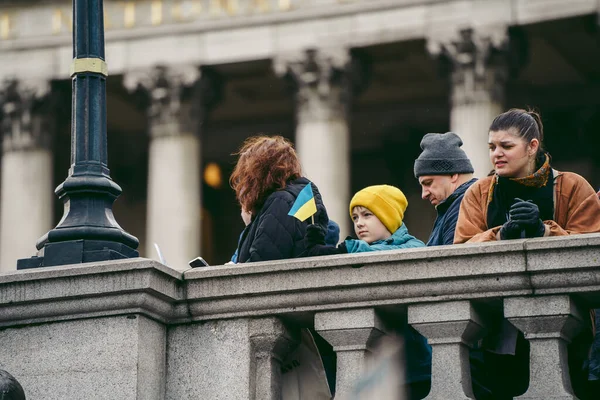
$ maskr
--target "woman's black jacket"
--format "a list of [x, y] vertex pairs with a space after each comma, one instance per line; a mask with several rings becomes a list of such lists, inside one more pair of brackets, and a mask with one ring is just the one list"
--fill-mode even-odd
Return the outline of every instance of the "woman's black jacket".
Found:
[[[298, 195], [305, 185], [311, 183], [308, 179], [302, 177], [288, 183], [286, 187], [271, 194], [266, 200], [260, 211], [253, 217], [251, 222], [244, 231], [240, 240], [238, 250], [238, 263], [286, 259], [306, 256], [307, 244], [305, 238], [306, 227], [311, 222], [310, 218], [304, 222], [302, 222], [288, 214]], [[321, 226], [326, 232], [328, 221], [328, 216], [317, 187], [313, 182], [312, 187], [317, 208], [317, 212], [314, 217], [315, 223]]]

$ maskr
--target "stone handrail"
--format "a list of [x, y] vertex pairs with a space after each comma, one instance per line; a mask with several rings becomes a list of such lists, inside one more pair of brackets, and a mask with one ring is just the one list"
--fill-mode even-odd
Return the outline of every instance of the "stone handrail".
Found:
[[573, 398], [563, 348], [589, 321], [587, 309], [600, 306], [600, 234], [525, 240], [484, 244], [452, 246], [200, 268], [181, 273], [152, 260], [136, 259], [29, 270], [0, 275], [0, 365], [19, 379], [31, 399], [104, 398], [97, 391], [112, 381], [122, 398], [182, 399], [187, 398], [278, 398], [279, 363], [297, 339], [297, 327], [314, 327], [338, 352], [338, 394], [348, 393], [374, 340], [387, 332], [390, 322], [407, 321], [428, 339], [433, 348], [433, 375], [430, 399], [468, 398], [471, 393], [465, 349], [485, 333], [486, 326], [503, 315], [530, 340], [532, 359], [530, 383], [526, 398]]

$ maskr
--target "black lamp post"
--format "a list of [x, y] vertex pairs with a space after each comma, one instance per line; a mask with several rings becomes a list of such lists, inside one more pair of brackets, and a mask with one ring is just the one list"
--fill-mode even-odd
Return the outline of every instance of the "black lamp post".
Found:
[[18, 260], [16, 269], [21, 269], [125, 258], [138, 257], [137, 247], [139, 243], [135, 237], [127, 233], [117, 224], [112, 211], [112, 206], [122, 189], [111, 179], [107, 163], [106, 107], [106, 85], [107, 69], [105, 61], [103, 13], [103, 0], [73, 0], [73, 37], [72, 92], [71, 160], [68, 178], [54, 191], [64, 204], [64, 215], [56, 227], [39, 239], [36, 245], [39, 254], [31, 258]]

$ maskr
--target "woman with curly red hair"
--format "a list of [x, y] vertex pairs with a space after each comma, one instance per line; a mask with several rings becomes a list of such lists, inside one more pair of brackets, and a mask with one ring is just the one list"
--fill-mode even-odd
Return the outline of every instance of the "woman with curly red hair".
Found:
[[302, 175], [300, 163], [292, 144], [281, 136], [272, 137], [260, 135], [252, 137], [246, 140], [237, 154], [239, 158], [230, 179], [230, 184], [242, 209], [251, 214], [251, 220], [243, 232], [239, 242], [237, 263], [293, 258], [306, 255], [305, 233], [308, 222], [302, 222], [288, 214], [298, 195], [307, 184], [311, 183], [318, 212], [315, 216], [315, 223], [327, 230], [328, 220], [327, 214], [317, 187]]

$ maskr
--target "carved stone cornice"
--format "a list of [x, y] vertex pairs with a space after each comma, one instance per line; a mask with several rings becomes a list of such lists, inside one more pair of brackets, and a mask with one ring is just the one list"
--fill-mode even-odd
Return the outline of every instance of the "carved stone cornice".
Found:
[[278, 76], [288, 79], [294, 88], [297, 104], [297, 116], [299, 121], [341, 119], [347, 118], [348, 110], [351, 103], [352, 95], [357, 93], [362, 87], [366, 79], [366, 70], [364, 61], [353, 56], [348, 49], [337, 48], [335, 49], [311, 49], [301, 53], [284, 55], [276, 58], [274, 62], [274, 70]]
[[184, 65], [171, 67], [158, 66], [144, 70], [133, 71], [126, 74], [123, 81], [124, 87], [139, 98], [142, 107], [146, 110], [150, 123], [149, 129], [151, 137], [170, 136], [185, 134], [199, 134], [199, 129], [205, 119], [207, 111], [219, 101], [222, 94], [222, 79], [212, 70], [191, 65]]
[[460, 105], [490, 101], [504, 103], [505, 87], [511, 67], [510, 37], [506, 27], [497, 27], [488, 29], [462, 29], [454, 35], [428, 39], [428, 50], [432, 55], [440, 57], [442, 63], [450, 74], [452, 87], [452, 105]]
[[26, 80], [8, 79], [0, 84], [0, 129], [2, 133], [2, 147], [4, 152], [30, 150], [28, 149], [46, 148], [50, 146], [51, 113], [49, 111], [50, 82], [45, 80]]

